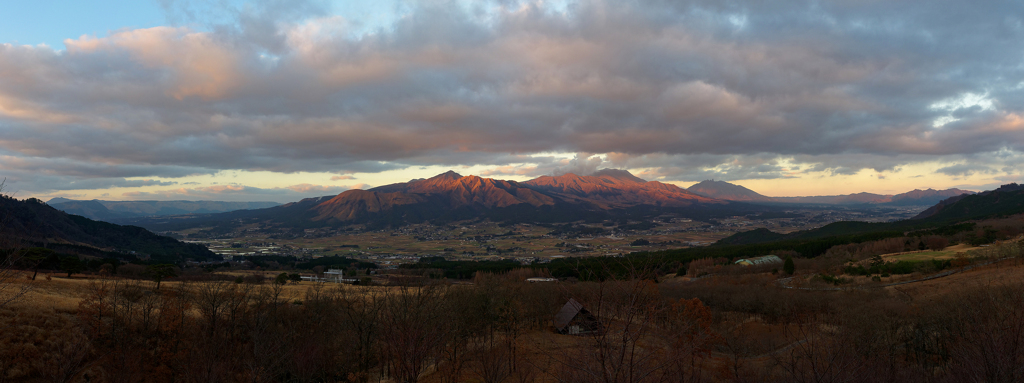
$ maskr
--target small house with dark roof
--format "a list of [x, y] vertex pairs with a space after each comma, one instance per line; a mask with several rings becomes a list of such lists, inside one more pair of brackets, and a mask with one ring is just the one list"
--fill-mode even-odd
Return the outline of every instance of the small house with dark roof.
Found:
[[574, 299], [570, 298], [568, 302], [562, 307], [556, 315], [553, 322], [557, 332], [561, 334], [578, 335], [582, 335], [596, 332], [600, 332], [602, 328], [600, 323], [596, 317], [583, 307], [583, 305]]

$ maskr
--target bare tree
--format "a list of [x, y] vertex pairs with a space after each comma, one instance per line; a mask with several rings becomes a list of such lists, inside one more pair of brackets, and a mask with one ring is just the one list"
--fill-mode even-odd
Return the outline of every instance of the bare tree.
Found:
[[253, 315], [247, 323], [250, 342], [247, 349], [248, 358], [245, 359], [244, 368], [248, 380], [253, 383], [269, 382], [280, 373], [287, 359], [286, 343], [294, 328], [290, 326], [284, 326], [279, 313], [279, 308], [282, 304], [280, 298], [284, 286], [277, 284], [272, 284], [268, 286], [262, 286], [256, 290], [253, 296]]
[[62, 334], [54, 341], [45, 345], [47, 351], [43, 367], [40, 371], [48, 381], [56, 383], [64, 383], [73, 381], [88, 365], [86, 357], [92, 352], [92, 346], [88, 337], [79, 330], [70, 328], [67, 333]]
[[665, 381], [700, 383], [704, 378], [703, 374], [711, 346], [719, 341], [720, 337], [711, 330], [712, 316], [710, 309], [698, 299], [681, 299], [673, 303], [666, 308], [663, 315], [664, 321], [660, 325], [663, 335], [661, 339], [670, 340], [666, 356]]
[[1019, 382], [1024, 380], [1024, 295], [1021, 284], [988, 286], [959, 296], [947, 303], [948, 316], [944, 322], [945, 339], [949, 341], [950, 373], [952, 382]]
[[662, 336], [658, 321], [662, 316], [664, 308], [655, 284], [650, 280], [635, 278], [625, 281], [615, 281], [596, 283], [590, 292], [580, 291], [580, 300], [587, 309], [595, 315], [601, 323], [601, 329], [582, 336], [579, 340], [579, 346], [572, 351], [549, 355], [552, 363], [548, 373], [557, 380], [563, 382], [597, 382], [610, 383], [659, 382], [665, 377], [664, 370], [670, 365], [666, 355], [667, 339]]
[[489, 348], [485, 348], [476, 352], [476, 362], [474, 371], [483, 383], [499, 383], [504, 381], [512, 375], [511, 367], [509, 361], [509, 357], [510, 349], [504, 344]]
[[381, 336], [381, 325], [379, 319], [386, 300], [372, 290], [358, 291], [339, 286], [339, 302], [344, 328], [349, 332], [348, 337], [353, 340], [350, 346], [350, 356], [354, 359], [355, 371], [349, 380], [357, 382], [364, 382], [368, 380], [370, 371], [378, 362], [376, 347]]
[[825, 317], [821, 320], [802, 323], [795, 332], [794, 342], [772, 354], [773, 361], [782, 371], [786, 381], [796, 382], [831, 383], [851, 382], [855, 380], [863, 367], [863, 362], [857, 355], [844, 331], [843, 324], [836, 318]]
[[[22, 297], [31, 290], [32, 284], [23, 282], [16, 283], [22, 274], [15, 268], [25, 255], [25, 250], [20, 248], [13, 235], [10, 235], [12, 216], [10, 209], [0, 209], [0, 309]], [[0, 183], [0, 205], [16, 202], [13, 197], [5, 192], [6, 177]]]
[[444, 314], [447, 308], [444, 297], [448, 289], [442, 285], [433, 285], [420, 288], [403, 287], [398, 289], [385, 290], [384, 297], [386, 301], [382, 311], [381, 322], [381, 347], [390, 373], [398, 382], [409, 383], [417, 382], [420, 374], [424, 371], [432, 357], [436, 356], [443, 343], [447, 331]]

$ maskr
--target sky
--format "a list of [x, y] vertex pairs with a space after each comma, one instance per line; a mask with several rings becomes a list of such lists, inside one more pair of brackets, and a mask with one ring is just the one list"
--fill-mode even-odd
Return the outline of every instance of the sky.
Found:
[[366, 1], [112, 0], [85, 2], [0, 0], [0, 172], [6, 194], [44, 199], [288, 201], [428, 177], [447, 171], [521, 181], [544, 175], [587, 174], [602, 168], [627, 169], [642, 178], [687, 186], [706, 179], [730, 181], [770, 196], [834, 195], [861, 192], [892, 194], [924, 188], [985, 190], [1021, 180], [1024, 149], [1024, 1], [822, 1], [634, 0], [495, 1], [389, 0]]

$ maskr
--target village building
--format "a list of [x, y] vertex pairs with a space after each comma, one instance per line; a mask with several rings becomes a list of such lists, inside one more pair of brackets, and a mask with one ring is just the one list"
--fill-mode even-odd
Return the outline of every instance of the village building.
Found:
[[531, 283], [548, 282], [558, 282], [558, 278], [546, 278], [537, 277], [533, 278], [527, 278], [526, 281]]
[[319, 282], [348, 283], [355, 283], [359, 280], [356, 278], [346, 278], [344, 275], [344, 270], [340, 269], [330, 269], [322, 273], [324, 277], [312, 276], [301, 276], [302, 280], [308, 281]]
[[602, 331], [602, 327], [596, 316], [595, 316], [583, 307], [583, 305], [574, 299], [570, 298], [568, 302], [564, 305], [556, 315], [553, 322], [556, 330], [559, 334], [580, 335], [593, 333]]
[[782, 259], [775, 255], [766, 255], [762, 256], [750, 258], [740, 259], [734, 262], [734, 264], [746, 266], [764, 265], [783, 264], [784, 262]]

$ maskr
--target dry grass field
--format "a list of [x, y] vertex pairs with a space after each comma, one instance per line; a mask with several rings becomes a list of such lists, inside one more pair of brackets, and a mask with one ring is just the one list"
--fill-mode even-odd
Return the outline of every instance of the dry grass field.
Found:
[[982, 249], [981, 247], [971, 246], [967, 244], [957, 244], [938, 251], [931, 251], [927, 250], [921, 251], [894, 253], [880, 256], [888, 262], [905, 261], [944, 260], [953, 259], [960, 253], [967, 254], [972, 251]]
[[916, 300], [933, 301], [956, 295], [965, 291], [995, 286], [1012, 286], [1024, 282], [1024, 261], [1017, 259], [1011, 259], [954, 274], [947, 277], [886, 288]]
[[[164, 281], [158, 294], [152, 281], [139, 281], [122, 287], [138, 286], [142, 295], [132, 295], [131, 289], [117, 290], [102, 298], [99, 287], [110, 288], [113, 280], [92, 276], [41, 276], [31, 283], [23, 272], [14, 284], [31, 284], [32, 291], [0, 312], [0, 370], [9, 381], [83, 381], [87, 373], [93, 381], [116, 381], [117, 367], [126, 361], [110, 356], [122, 347], [156, 347], [142, 356], [153, 358], [139, 373], [166, 377], [158, 381], [190, 380], [171, 371], [189, 366], [226, 367], [216, 363], [242, 358], [230, 368], [242, 368], [248, 359], [238, 352], [252, 342], [251, 325], [270, 307], [283, 308], [281, 327], [295, 351], [293, 364], [339, 346], [330, 363], [352, 363], [350, 368], [379, 375], [387, 368], [398, 374], [405, 347], [390, 349], [388, 343], [409, 341], [379, 332], [372, 366], [364, 368], [347, 358], [353, 327], [374, 323], [417, 331], [439, 330], [448, 340], [437, 344], [424, 364], [416, 366], [419, 382], [587, 382], [584, 372], [597, 367], [640, 371], [648, 368], [660, 374], [690, 374], [708, 382], [761, 381], [791, 381], [807, 371], [809, 361], [837, 364], [832, 367], [880, 375], [882, 366], [860, 355], [889, 355], [904, 361], [935, 351], [900, 329], [910, 326], [933, 326], [928, 334], [943, 334], [957, 327], [943, 327], [947, 321], [977, 321], [977, 315], [995, 318], [994, 327], [1015, 319], [987, 313], [994, 307], [1013, 313], [1020, 311], [998, 295], [1018, 287], [1024, 278], [1024, 264], [1019, 257], [938, 279], [879, 289], [840, 291], [801, 291], [778, 288], [771, 272], [727, 273], [693, 281], [678, 277], [660, 278], [660, 283], [619, 281], [542, 284], [523, 283], [521, 278], [495, 276], [478, 278], [473, 285], [448, 286], [438, 294], [425, 287], [318, 285], [311, 282], [287, 283], [274, 295], [281, 305], [266, 306], [260, 291], [275, 285], [237, 285], [231, 281], [199, 282]], [[555, 333], [550, 321], [567, 296], [608, 307], [600, 308], [606, 332], [600, 336], [574, 337]], [[145, 315], [128, 312], [105, 314], [103, 301], [126, 310], [126, 296], [144, 303], [152, 296], [160, 301], [158, 313], [175, 308], [177, 292], [187, 285], [196, 296], [178, 311], [190, 320], [159, 314], [158, 325], [146, 325]], [[900, 381], [927, 381], [940, 373], [954, 373], [958, 367], [928, 363], [894, 366], [916, 375]], [[396, 300], [398, 311], [387, 314], [382, 305], [367, 323], [340, 313], [362, 307], [377, 299]], [[219, 327], [214, 326], [202, 295], [215, 283], [225, 303]], [[116, 336], [121, 315], [132, 324], [139, 344], [125, 342]], [[942, 251], [971, 251], [990, 255], [1020, 250], [1018, 243], [978, 249], [953, 248]], [[601, 352], [621, 353], [628, 349], [639, 362], [602, 362]], [[188, 339], [194, 351], [168, 354], [176, 333]], [[513, 312], [519, 320], [512, 331], [486, 326]], [[296, 376], [311, 365], [281, 365], [277, 378]], [[931, 339], [944, 349], [959, 350], [974, 343], [954, 343], [958, 338]], [[471, 314], [476, 310], [503, 301], [510, 309]], [[252, 306], [229, 309], [233, 297], [241, 297]], [[46, 371], [76, 371], [70, 380], [55, 380], [58, 374]], [[954, 316], [949, 312], [963, 306], [959, 302], [969, 302], [977, 306]], [[68, 358], [81, 362], [69, 370], [59, 366]], [[689, 368], [669, 362], [681, 357], [688, 358]], [[330, 336], [339, 337], [342, 343], [322, 343]], [[228, 276], [246, 276], [253, 272], [228, 272]], [[399, 321], [402, 312], [419, 315]], [[852, 378], [839, 371], [832, 379]], [[269, 280], [279, 272], [262, 271]], [[405, 302], [403, 296], [426, 300]], [[96, 326], [112, 328], [91, 332]], [[676, 305], [692, 301], [696, 306]]]

